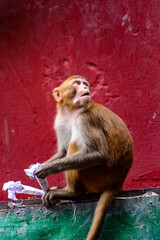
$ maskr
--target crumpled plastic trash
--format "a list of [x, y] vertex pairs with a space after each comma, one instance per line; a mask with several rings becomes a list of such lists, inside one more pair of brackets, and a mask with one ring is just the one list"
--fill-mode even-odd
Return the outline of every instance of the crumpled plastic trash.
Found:
[[33, 195], [37, 195], [42, 196], [49, 188], [49, 187], [48, 183], [46, 179], [41, 179], [35, 176], [37, 175], [34, 174], [36, 170], [37, 171], [40, 165], [39, 163], [32, 165], [31, 168], [27, 169], [24, 169], [24, 170], [26, 174], [27, 175], [32, 178], [35, 178], [38, 182], [42, 189], [42, 190], [32, 187], [25, 185], [22, 184], [21, 181], [13, 182], [15, 181], [10, 181], [6, 183], [4, 183], [3, 188], [4, 191], [8, 189], [8, 198], [14, 200], [18, 200], [15, 193], [21, 193]]
[[15, 193], [21, 193], [33, 195], [37, 195], [42, 196], [44, 193], [44, 191], [36, 188], [25, 185], [22, 184], [21, 181], [13, 182], [15, 181], [10, 181], [8, 182], [3, 185], [3, 189], [4, 191], [8, 189], [8, 198], [14, 200], [19, 200], [16, 197]]
[[47, 179], [41, 179], [35, 176], [37, 175], [33, 174], [39, 169], [40, 164], [38, 163], [33, 165], [28, 169], [24, 169], [25, 173], [26, 173], [26, 175], [32, 178], [36, 178], [36, 179], [44, 192], [45, 192], [49, 189], [49, 185], [48, 184]]

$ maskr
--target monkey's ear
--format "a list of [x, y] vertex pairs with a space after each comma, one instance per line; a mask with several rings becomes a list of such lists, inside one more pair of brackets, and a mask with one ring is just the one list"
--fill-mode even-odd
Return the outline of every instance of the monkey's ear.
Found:
[[58, 103], [61, 99], [61, 94], [59, 88], [55, 88], [53, 91], [53, 96], [54, 98]]

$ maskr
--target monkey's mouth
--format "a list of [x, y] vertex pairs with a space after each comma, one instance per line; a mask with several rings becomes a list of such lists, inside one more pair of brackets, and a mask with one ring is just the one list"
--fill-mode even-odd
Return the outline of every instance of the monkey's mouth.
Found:
[[81, 97], [86, 96], [90, 96], [90, 94], [91, 93], [87, 92], [83, 94], [82, 93]]

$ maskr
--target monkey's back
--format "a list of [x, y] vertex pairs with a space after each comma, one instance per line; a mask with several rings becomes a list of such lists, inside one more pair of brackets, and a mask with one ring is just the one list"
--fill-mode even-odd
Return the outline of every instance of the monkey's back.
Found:
[[[92, 131], [88, 133], [88, 137], [93, 140], [91, 141], [94, 147], [99, 150], [102, 154], [102, 155], [106, 157], [108, 162], [108, 166], [112, 166], [115, 164], [122, 164], [127, 161], [131, 165], [133, 157], [133, 144], [131, 135], [126, 125], [120, 117], [107, 108], [100, 104], [96, 103], [91, 103], [91, 106], [89, 110], [85, 113], [84, 112], [85, 116], [86, 125], [84, 122], [84, 126], [88, 126], [88, 124], [89, 124], [92, 130]], [[88, 131], [88, 128], [85, 129], [86, 135]]]

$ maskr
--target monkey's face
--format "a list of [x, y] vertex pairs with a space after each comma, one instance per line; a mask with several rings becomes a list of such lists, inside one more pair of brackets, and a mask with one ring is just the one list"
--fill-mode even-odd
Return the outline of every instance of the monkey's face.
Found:
[[68, 80], [67, 80], [61, 84], [62, 85], [58, 88], [55, 88], [53, 94], [54, 97], [57, 102], [67, 106], [71, 108], [78, 108], [87, 107], [87, 106], [91, 101], [91, 95], [89, 82], [86, 79], [78, 77]]
[[70, 82], [71, 89], [72, 88], [74, 89], [74, 93], [75, 93], [73, 98], [72, 103], [74, 107], [84, 107], [91, 102], [91, 97], [90, 86], [87, 80], [79, 78], [75, 79]]

